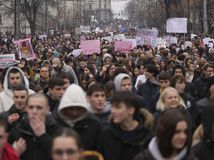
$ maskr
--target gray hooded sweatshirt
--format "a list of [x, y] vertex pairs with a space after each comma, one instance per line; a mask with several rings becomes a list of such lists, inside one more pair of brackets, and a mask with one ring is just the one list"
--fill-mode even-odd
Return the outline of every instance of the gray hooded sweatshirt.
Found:
[[24, 76], [24, 74], [20, 68], [16, 67], [12, 67], [8, 69], [6, 73], [3, 86], [4, 86], [4, 91], [0, 93], [0, 113], [6, 111], [8, 111], [13, 104], [14, 104], [13, 97], [13, 88], [9, 82], [9, 73], [11, 69], [15, 68], [20, 71], [21, 77], [21, 84], [19, 85], [24, 85], [28, 90], [29, 95], [33, 93], [34, 93], [34, 91], [29, 89], [29, 83], [28, 79]]
[[[59, 115], [63, 120], [66, 123], [71, 127], [72, 127], [76, 124], [75, 123], [85, 118], [88, 114], [89, 109], [89, 105], [87, 101], [85, 93], [81, 87], [75, 84], [71, 84], [66, 90], [62, 98], [58, 109], [58, 113]], [[76, 106], [81, 107], [85, 109], [85, 113], [81, 115], [81, 116], [74, 120], [72, 120], [64, 114], [63, 114], [62, 110], [66, 108], [70, 108], [73, 107]]]
[[121, 85], [122, 80], [125, 78], [129, 78], [131, 81], [131, 77], [127, 74], [123, 73], [121, 73], [117, 75], [114, 79], [115, 90], [118, 91], [120, 91]]

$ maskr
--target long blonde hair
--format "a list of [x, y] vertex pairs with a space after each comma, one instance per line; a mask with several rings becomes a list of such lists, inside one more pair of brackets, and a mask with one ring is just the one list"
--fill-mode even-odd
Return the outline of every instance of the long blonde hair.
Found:
[[186, 105], [183, 100], [182, 97], [181, 97], [176, 89], [171, 87], [168, 87], [164, 89], [162, 93], [161, 93], [156, 105], [156, 109], [159, 111], [163, 111], [165, 110], [167, 106], [165, 105], [164, 100], [165, 96], [171, 91], [176, 93], [177, 94], [179, 99], [179, 103], [178, 106], [184, 106], [182, 107], [186, 108]]

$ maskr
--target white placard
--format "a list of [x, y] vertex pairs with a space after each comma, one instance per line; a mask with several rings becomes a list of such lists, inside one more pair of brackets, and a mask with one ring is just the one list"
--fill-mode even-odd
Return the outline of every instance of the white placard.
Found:
[[16, 65], [15, 54], [3, 54], [5, 55], [0, 55], [0, 68], [4, 68], [13, 66], [15, 63]]
[[184, 48], [185, 46], [185, 49], [188, 47], [192, 48], [192, 42], [190, 41], [185, 41]]
[[137, 34], [137, 38], [136, 36], [137, 42], [137, 44], [140, 45], [150, 45], [154, 47], [158, 47], [157, 46], [158, 30], [142, 29], [138, 29]]
[[187, 33], [187, 18], [170, 18], [168, 19], [167, 20], [167, 33]]

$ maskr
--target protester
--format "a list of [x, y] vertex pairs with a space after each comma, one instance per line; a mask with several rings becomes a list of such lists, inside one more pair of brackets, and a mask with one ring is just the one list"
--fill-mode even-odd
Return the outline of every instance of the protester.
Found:
[[44, 66], [40, 68], [39, 77], [39, 78], [36, 82], [36, 84], [42, 88], [43, 90], [47, 88], [48, 86], [48, 84], [50, 80], [50, 76], [49, 69], [46, 67]]
[[145, 71], [144, 73], [146, 78], [146, 82], [140, 85], [138, 89], [138, 94], [144, 98], [147, 102], [149, 111], [153, 113], [154, 112], [152, 96], [153, 96], [158, 93], [160, 88], [158, 83], [157, 80], [158, 71], [156, 67], [153, 65], [148, 65], [146, 66], [145, 67]]
[[75, 85], [76, 84], [78, 84], [78, 80], [76, 74], [73, 69], [73, 68], [67, 65], [63, 62], [61, 62], [59, 58], [54, 58], [52, 61], [52, 65], [53, 69], [51, 75], [53, 77], [55, 77], [57, 73], [64, 72], [71, 75], [73, 77]]
[[0, 147], [1, 153], [0, 151], [1, 159], [2, 160], [20, 160], [19, 155], [19, 154], [23, 154], [22, 153], [25, 149], [26, 145], [24, 140], [20, 139], [19, 141], [15, 142], [13, 147], [9, 145], [7, 141], [8, 141], [8, 134], [6, 132], [6, 127], [3, 121], [1, 119], [0, 122], [0, 134], [1, 138], [0, 143]]
[[[133, 159], [138, 153], [151, 152], [147, 145], [152, 142], [149, 137], [153, 136], [151, 123], [147, 124], [149, 115], [154, 114], [156, 125], [161, 116], [173, 107], [187, 117], [189, 123], [186, 127], [195, 133], [193, 137], [194, 142], [203, 141], [203, 126], [201, 117], [206, 108], [213, 103], [213, 64], [214, 54], [211, 37], [208, 45], [203, 39], [205, 35], [201, 34], [194, 38], [180, 34], [160, 37], [165, 32], [159, 32], [159, 39], [153, 37], [157, 30], [149, 30], [144, 33], [141, 29], [135, 28], [127, 21], [117, 19], [110, 24], [101, 25], [92, 23], [90, 32], [78, 34], [65, 30], [61, 33], [57, 31], [47, 35], [42, 39], [40, 34], [32, 35], [21, 35], [20, 39], [31, 38], [31, 44], [27, 47], [14, 39], [15, 45], [12, 41], [14, 35], [9, 32], [0, 34], [0, 52], [2, 57], [11, 58], [10, 60], [2, 60], [1, 67], [9, 67], [0, 69], [0, 112], [7, 124], [9, 133], [9, 142], [14, 142], [18, 155], [21, 155], [21, 159], [53, 159], [72, 158], [67, 151], [73, 146], [79, 149], [74, 160], [82, 158], [82, 149], [90, 150], [94, 153], [100, 150], [108, 160], [115, 159], [120, 160]], [[59, 133], [58, 141], [54, 141], [51, 149], [50, 139], [56, 132], [56, 128], [64, 127], [75, 130], [82, 140], [82, 147], [70, 144], [72, 135], [65, 138]], [[36, 109], [39, 105], [44, 113], [39, 123], [35, 124], [29, 112], [29, 104], [32, 100], [34, 109], [40, 113], [42, 113]], [[114, 97], [125, 97], [119, 92], [131, 92], [129, 99], [133, 96], [137, 99], [137, 107], [133, 105], [135, 100], [126, 103], [126, 99], [119, 100]], [[120, 106], [120, 102], [124, 102], [124, 119], [118, 123], [116, 114]], [[98, 48], [92, 44], [86, 48], [82, 45], [83, 41], [100, 40], [100, 47]], [[30, 97], [26, 103], [26, 98], [34, 92], [43, 93], [45, 97], [41, 96], [37, 104], [37, 98]], [[120, 45], [118, 50], [115, 41], [117, 39], [122, 41], [129, 41], [132, 47]], [[136, 127], [132, 124], [139, 124], [133, 131], [126, 131], [123, 125], [125, 120], [133, 122], [125, 128]], [[127, 115], [128, 110], [141, 110], [137, 118], [134, 114]], [[165, 157], [161, 154], [158, 158], [153, 157], [153, 159], [177, 159], [177, 156]], [[44, 126], [46, 126], [44, 137], [36, 135], [38, 131], [44, 131]], [[69, 148], [62, 148], [67, 146], [59, 146], [59, 137], [61, 144], [68, 141]], [[172, 147], [166, 146], [157, 149], [171, 151]], [[173, 135], [176, 131], [176, 121], [171, 128]], [[57, 145], [62, 152], [57, 155], [55, 151]], [[12, 56], [7, 56], [3, 54], [14, 54], [16, 60], [12, 60]], [[174, 149], [174, 153], [180, 156], [180, 150]], [[98, 26], [102, 29], [102, 33], [96, 31]], [[142, 35], [152, 32], [151, 37]], [[120, 28], [127, 28], [122, 34]], [[123, 51], [124, 47], [128, 47], [128, 51]], [[191, 158], [188, 154], [183, 157]], [[166, 140], [163, 135], [161, 141]], [[38, 155], [34, 156], [35, 150]], [[112, 99], [114, 102], [111, 108]], [[168, 140], [173, 138], [169, 136]], [[167, 127], [166, 132], [169, 132]]]
[[28, 90], [29, 95], [35, 92], [29, 89], [29, 83], [27, 79], [24, 75], [22, 71], [17, 67], [11, 67], [11, 68], [7, 70], [7, 72], [5, 76], [4, 83], [4, 91], [0, 93], [0, 113], [4, 111], [8, 111], [10, 108], [14, 103], [13, 98], [13, 94], [14, 88], [19, 87], [26, 87]]
[[115, 94], [112, 99], [111, 118], [112, 124], [111, 122], [111, 127], [104, 132], [100, 139], [99, 146], [100, 151], [103, 155], [105, 159], [118, 160], [118, 159], [129, 160], [133, 158], [141, 150], [146, 148], [150, 139], [152, 135], [151, 130], [153, 122], [153, 116], [148, 112], [144, 112], [144, 109], [140, 109], [140, 105], [139, 100], [136, 95], [128, 91], [122, 91]]
[[102, 127], [108, 126], [110, 121], [109, 119], [110, 109], [111, 111], [111, 106], [110, 102], [107, 102], [106, 100], [104, 86], [103, 88], [102, 84], [96, 83], [90, 86], [87, 91], [87, 95], [90, 106], [89, 107], [90, 112], [96, 115], [99, 119], [102, 125]]
[[214, 142], [213, 132], [214, 118], [213, 119], [214, 110], [213, 105], [209, 106], [208, 106], [203, 110], [202, 115], [202, 125], [203, 137], [199, 143], [195, 146], [193, 147], [193, 151], [198, 159], [201, 160], [212, 160], [214, 157], [214, 150], [213, 146]]
[[18, 124], [21, 120], [26, 111], [25, 111], [27, 99], [28, 99], [28, 90], [26, 88], [18, 87], [16, 88], [14, 88], [13, 95], [14, 104], [11, 106], [9, 110], [1, 113], [0, 115], [7, 125], [6, 127], [7, 131], [10, 131], [10, 129]]
[[21, 138], [25, 140], [26, 142], [26, 150], [21, 155], [21, 159], [24, 160], [30, 160], [28, 159], [37, 160], [49, 160], [50, 158], [51, 136], [59, 129], [60, 129], [56, 122], [53, 118], [48, 112], [49, 108], [48, 103], [48, 101], [45, 95], [41, 94], [33, 94], [28, 97], [26, 108], [26, 110], [27, 114], [20, 121], [16, 126], [12, 128], [9, 138], [11, 144], [13, 144], [15, 140], [16, 141]]
[[81, 87], [75, 84], [73, 84], [68, 87], [63, 96], [60, 103], [58, 110], [58, 114], [56, 115], [56, 119], [60, 125], [66, 127], [74, 129], [80, 136], [82, 140], [83, 147], [87, 150], [91, 150], [96, 149], [99, 136], [101, 132], [101, 126], [97, 117], [89, 112], [89, 105], [85, 94]]
[[194, 83], [197, 88], [198, 98], [199, 99], [205, 98], [206, 96], [206, 88], [210, 77], [214, 76], [214, 66], [211, 64], [206, 64], [203, 68], [203, 72], [202, 76], [199, 77]]
[[56, 133], [55, 134], [52, 141], [52, 147], [51, 152], [52, 156], [52, 160], [81, 160], [82, 158], [82, 157], [81, 153], [83, 149], [80, 140], [80, 138], [76, 132], [72, 130], [64, 128]]
[[151, 159], [159, 160], [170, 159], [177, 159], [179, 160], [188, 159], [194, 160], [198, 159], [196, 158], [189, 152], [191, 143], [191, 139], [190, 128], [189, 123], [186, 117], [177, 110], [175, 109], [169, 109], [162, 114], [158, 120], [155, 131], [156, 135], [150, 142], [147, 150], [143, 151], [134, 158], [134, 160]]
[[51, 108], [49, 108], [51, 112], [56, 111], [57, 111], [60, 101], [65, 91], [64, 84], [65, 86], [64, 80], [61, 78], [57, 77], [55, 78], [50, 80], [48, 86], [48, 92], [46, 94], [48, 99], [49, 107]]

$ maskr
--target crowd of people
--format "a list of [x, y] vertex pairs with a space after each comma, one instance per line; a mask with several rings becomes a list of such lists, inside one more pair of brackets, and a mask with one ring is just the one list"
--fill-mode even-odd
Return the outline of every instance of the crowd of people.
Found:
[[[172, 44], [168, 47], [161, 47], [153, 48], [147, 45], [138, 45], [129, 52], [119, 52], [114, 50], [114, 43], [106, 40], [100, 40], [101, 45], [100, 54], [96, 53], [89, 55], [82, 53], [78, 56], [73, 55], [72, 50], [80, 48], [80, 38], [89, 39], [99, 39], [109, 33], [91, 33], [78, 36], [65, 37], [62, 33], [42, 39], [32, 36], [32, 44], [36, 56], [35, 60], [17, 59], [17, 64], [8, 68], [0, 68], [0, 159], [7, 160], [80, 160], [89, 158], [103, 160], [214, 160], [214, 154], [214, 52], [214, 48], [210, 48], [199, 38], [192, 39], [193, 46], [184, 48], [185, 37], [180, 37], [177, 44]], [[1, 54], [10, 53], [17, 53], [16, 47], [10, 39], [8, 34], [1, 36]]]

